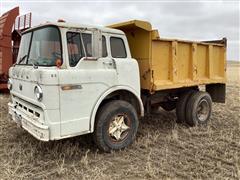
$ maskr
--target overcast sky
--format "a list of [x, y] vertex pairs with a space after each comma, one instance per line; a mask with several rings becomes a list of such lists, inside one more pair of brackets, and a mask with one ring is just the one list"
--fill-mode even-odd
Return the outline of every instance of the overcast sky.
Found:
[[47, 21], [56, 21], [60, 18], [64, 19], [68, 22], [84, 24], [108, 25], [117, 22], [135, 19], [150, 21], [154, 29], [159, 29], [160, 37], [171, 38], [175, 38], [193, 40], [205, 40], [220, 39], [227, 36], [228, 42], [228, 47], [227, 58], [230, 60], [240, 60], [239, 55], [240, 48], [239, 43], [239, 1], [190, 1], [153, 1], [145, 1], [139, 0], [134, 2], [134, 0], [129, 1], [125, 0], [117, 1], [67, 1], [60, 0], [55, 2], [53, 1], [47, 1], [21, 0], [17, 1], [11, 0], [0, 0], [0, 12], [1, 14], [16, 6], [20, 6], [20, 14], [24, 14], [29, 12], [33, 12], [33, 26]]

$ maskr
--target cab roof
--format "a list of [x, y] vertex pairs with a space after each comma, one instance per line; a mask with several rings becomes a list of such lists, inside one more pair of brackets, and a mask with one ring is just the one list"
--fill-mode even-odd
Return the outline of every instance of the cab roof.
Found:
[[31, 31], [35, 29], [47, 26], [52, 26], [50, 25], [56, 26], [62, 28], [78, 28], [82, 29], [80, 28], [94, 29], [98, 29], [102, 31], [103, 32], [108, 33], [119, 34], [124, 35], [124, 32], [120, 30], [107, 27], [91, 25], [78, 24], [62, 22], [55, 22], [57, 23], [51, 22], [47, 22], [42, 24], [41, 24], [33, 27], [25, 31], [24, 33]]

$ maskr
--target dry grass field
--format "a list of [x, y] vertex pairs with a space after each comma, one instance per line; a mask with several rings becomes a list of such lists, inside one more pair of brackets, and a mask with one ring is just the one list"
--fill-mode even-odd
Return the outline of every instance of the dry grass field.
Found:
[[10, 121], [7, 114], [7, 110], [8, 94], [0, 94], [0, 179], [105, 179], [157, 179], [168, 178], [189, 179], [193, 178], [202, 179], [240, 179], [240, 82], [237, 76], [240, 71], [240, 65], [230, 64], [228, 70], [229, 82], [227, 88], [227, 98], [225, 104], [214, 104], [212, 117], [208, 127], [197, 127], [191, 128], [184, 124], [175, 124], [176, 117], [175, 112], [166, 112], [162, 110], [148, 118], [143, 119], [140, 124], [138, 135], [135, 143], [130, 147], [121, 151], [109, 153], [102, 153], [97, 150], [91, 139], [91, 135], [84, 136], [52, 142], [43, 143], [39, 141]]

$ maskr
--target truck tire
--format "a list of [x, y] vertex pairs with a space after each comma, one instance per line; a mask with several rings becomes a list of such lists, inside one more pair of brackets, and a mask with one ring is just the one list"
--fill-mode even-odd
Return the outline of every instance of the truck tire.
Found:
[[194, 90], [191, 90], [187, 91], [183, 93], [180, 95], [176, 105], [176, 114], [177, 118], [176, 121], [177, 123], [181, 123], [186, 122], [186, 107], [188, 100], [190, 97], [195, 91]]
[[94, 140], [99, 149], [106, 152], [110, 152], [112, 150], [119, 150], [125, 148], [131, 144], [132, 144], [135, 139], [138, 127], [139, 122], [138, 121], [138, 117], [135, 108], [129, 103], [125, 101], [119, 100], [113, 100], [103, 105], [97, 114], [94, 130]]
[[206, 92], [199, 91], [194, 93], [193, 93], [191, 97], [189, 99], [187, 103], [186, 120], [187, 120], [186, 122], [191, 126], [202, 125], [206, 125], [210, 118], [212, 111], [212, 100], [210, 95]]
[[175, 109], [176, 107], [176, 102], [174, 101], [169, 101], [167, 102], [163, 102], [160, 104], [161, 108], [162, 108], [166, 111], [171, 111]]

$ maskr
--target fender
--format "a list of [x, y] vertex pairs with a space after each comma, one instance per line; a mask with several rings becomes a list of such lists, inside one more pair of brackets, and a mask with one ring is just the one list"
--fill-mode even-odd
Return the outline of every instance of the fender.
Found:
[[141, 99], [138, 95], [135, 90], [128, 86], [114, 86], [110, 88], [106, 91], [100, 96], [95, 104], [94, 108], [92, 110], [90, 118], [90, 132], [92, 133], [94, 130], [94, 126], [96, 114], [99, 107], [101, 103], [107, 96], [115, 91], [120, 90], [125, 90], [130, 92], [135, 95], [135, 96], [138, 100], [140, 106], [141, 116], [142, 118], [144, 115], [144, 109], [143, 104]]

